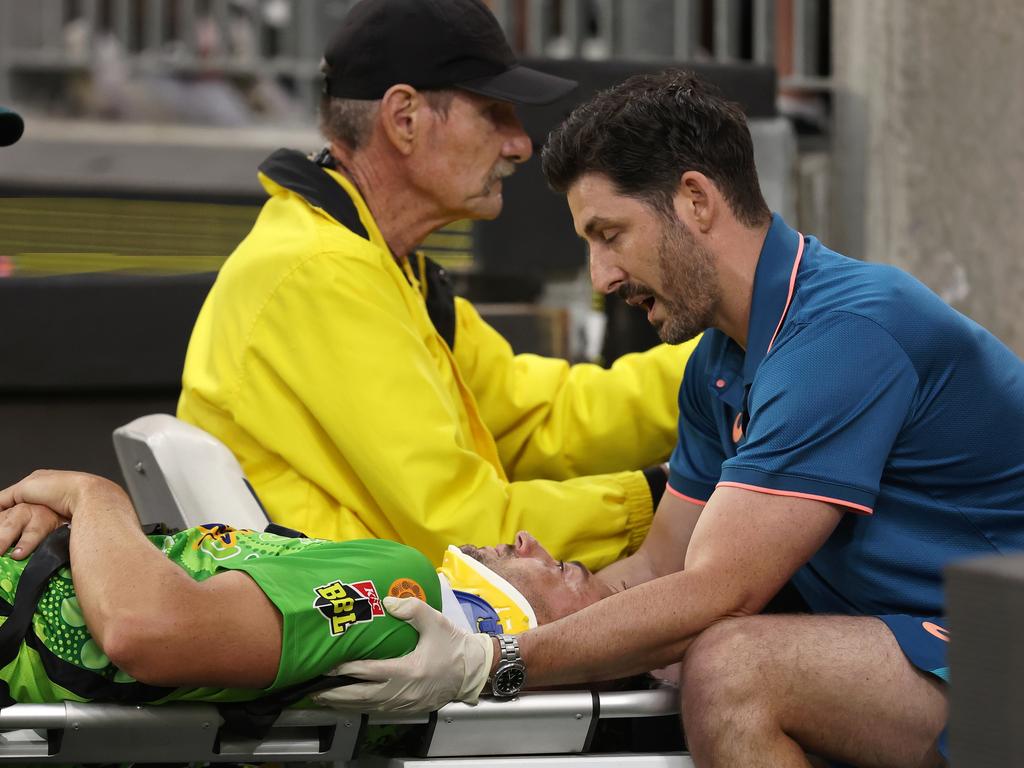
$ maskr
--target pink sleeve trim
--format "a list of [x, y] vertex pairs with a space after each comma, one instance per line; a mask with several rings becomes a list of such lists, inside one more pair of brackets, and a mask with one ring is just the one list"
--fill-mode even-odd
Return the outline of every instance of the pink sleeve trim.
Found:
[[874, 509], [840, 499], [818, 495], [797, 492], [766, 488], [740, 483], [728, 481], [718, 482], [718, 486], [734, 487], [746, 490], [773, 495], [800, 498], [836, 504], [846, 507], [863, 514], [872, 515]]
[[701, 506], [706, 505], [707, 501], [690, 497], [674, 489], [671, 485], [667, 485], [666, 490], [673, 495], [686, 501]]

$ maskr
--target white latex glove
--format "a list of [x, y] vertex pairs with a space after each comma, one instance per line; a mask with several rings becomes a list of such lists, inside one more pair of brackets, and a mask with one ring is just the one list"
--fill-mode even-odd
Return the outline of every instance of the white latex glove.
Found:
[[361, 660], [344, 663], [330, 671], [331, 675], [348, 675], [369, 681], [326, 690], [311, 696], [318, 705], [365, 711], [434, 711], [452, 700], [475, 704], [488, 677], [493, 659], [493, 645], [490, 635], [468, 633], [454, 625], [439, 612], [418, 598], [397, 598], [389, 596], [383, 599], [384, 608], [394, 617], [406, 621], [418, 631], [420, 637], [416, 648], [406, 656], [383, 660]]

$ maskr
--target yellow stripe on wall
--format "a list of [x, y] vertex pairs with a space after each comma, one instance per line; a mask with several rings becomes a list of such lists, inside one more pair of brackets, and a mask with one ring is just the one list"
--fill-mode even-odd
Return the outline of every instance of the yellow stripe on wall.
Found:
[[[258, 205], [128, 199], [67, 197], [0, 198], [0, 275], [49, 275], [91, 272], [127, 271], [145, 274], [176, 274], [217, 270], [251, 228], [259, 210]], [[424, 244], [425, 253], [451, 270], [465, 270], [473, 265], [472, 223], [460, 220], [429, 236]]]

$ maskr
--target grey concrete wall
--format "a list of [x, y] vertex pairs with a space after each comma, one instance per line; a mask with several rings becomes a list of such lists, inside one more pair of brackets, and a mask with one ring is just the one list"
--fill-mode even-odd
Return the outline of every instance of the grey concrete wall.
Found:
[[959, 309], [983, 324], [1020, 354], [1024, 354], [1024, 1], [1014, 0], [835, 0], [833, 7], [834, 69], [836, 82], [833, 209], [833, 244], [851, 255], [896, 264], [915, 274]]
[[48, 190], [51, 194], [79, 190], [251, 196], [261, 200], [264, 194], [256, 175], [256, 168], [271, 152], [283, 146], [311, 152], [323, 145], [323, 140], [313, 127], [292, 128], [252, 127], [245, 129], [50, 119], [23, 112], [27, 126], [22, 140], [0, 152], [0, 186], [10, 190], [19, 188]]

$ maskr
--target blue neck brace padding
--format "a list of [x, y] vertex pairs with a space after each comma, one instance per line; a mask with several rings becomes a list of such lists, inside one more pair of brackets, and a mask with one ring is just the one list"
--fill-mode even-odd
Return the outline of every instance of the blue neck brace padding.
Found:
[[497, 613], [486, 600], [476, 595], [454, 589], [453, 591], [473, 631], [493, 635], [501, 635], [504, 631]]

